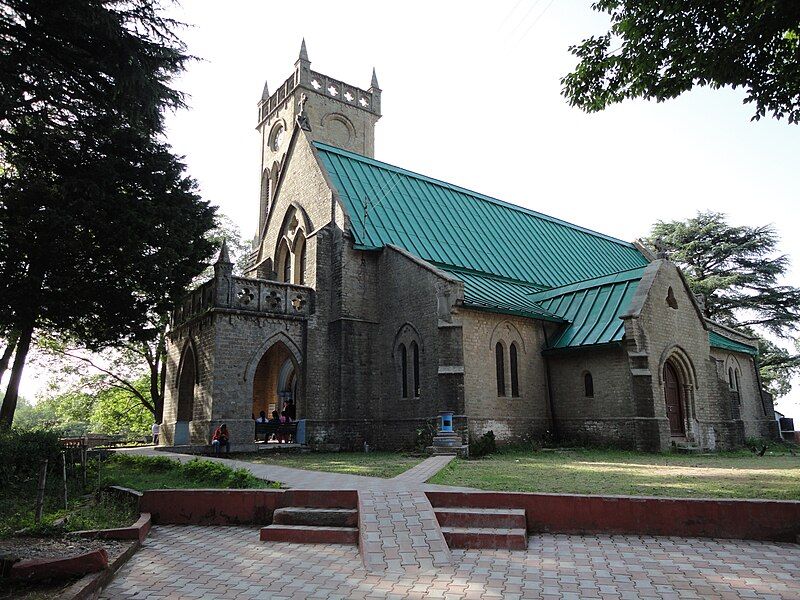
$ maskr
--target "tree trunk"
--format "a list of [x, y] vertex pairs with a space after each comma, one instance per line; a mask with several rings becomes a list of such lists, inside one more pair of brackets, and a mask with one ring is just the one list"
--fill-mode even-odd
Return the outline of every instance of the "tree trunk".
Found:
[[17, 343], [18, 336], [17, 332], [12, 332], [8, 339], [8, 344], [0, 360], [0, 384], [2, 380], [7, 369]]
[[19, 387], [24, 366], [30, 346], [34, 329], [34, 319], [30, 319], [20, 330], [15, 357], [8, 386], [0, 410], [0, 428], [10, 428], [12, 424], [19, 394]]

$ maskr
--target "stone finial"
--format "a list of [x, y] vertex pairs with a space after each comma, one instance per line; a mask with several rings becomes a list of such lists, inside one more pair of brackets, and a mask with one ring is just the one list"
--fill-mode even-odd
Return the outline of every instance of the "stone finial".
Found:
[[375, 68], [373, 67], [370, 87], [373, 89], [380, 89], [377, 78]]
[[305, 39], [303, 38], [301, 43], [301, 47], [299, 57], [299, 59], [297, 60], [301, 61], [310, 62], [309, 59], [306, 47]]
[[230, 258], [228, 246], [226, 238], [223, 238], [218, 257], [215, 264], [232, 264]]
[[265, 101], [269, 99], [269, 97], [268, 83], [266, 80], [265, 82], [260, 100]]

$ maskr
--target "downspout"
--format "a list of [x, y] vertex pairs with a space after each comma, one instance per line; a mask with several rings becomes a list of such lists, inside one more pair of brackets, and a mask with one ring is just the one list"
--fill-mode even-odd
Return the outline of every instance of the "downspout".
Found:
[[[558, 442], [560, 438], [555, 415], [554, 398], [550, 368], [550, 364], [547, 355], [542, 354], [545, 366], [545, 373], [551, 428], [554, 442]], [[549, 342], [545, 324], [542, 320], [541, 322], [541, 326], [545, 342], [545, 348], [549, 347]]]

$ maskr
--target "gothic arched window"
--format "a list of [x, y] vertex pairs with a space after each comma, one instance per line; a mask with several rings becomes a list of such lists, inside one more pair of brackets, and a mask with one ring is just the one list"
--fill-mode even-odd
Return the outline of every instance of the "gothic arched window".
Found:
[[402, 397], [407, 399], [408, 395], [408, 390], [407, 381], [408, 383], [407, 353], [406, 348], [404, 344], [400, 344], [399, 349], [400, 353], [401, 369], [401, 381]]
[[728, 372], [729, 388], [732, 390], [736, 390], [734, 371], [732, 367], [729, 367]]
[[420, 397], [420, 379], [419, 356], [419, 349], [416, 341], [412, 341], [411, 344], [413, 371], [413, 383], [414, 397]]
[[590, 372], [586, 372], [584, 375], [584, 387], [585, 397], [592, 398], [594, 395], [593, 378]]
[[510, 351], [510, 364], [511, 386], [511, 393], [512, 397], [519, 397], [518, 361], [516, 343], [511, 342]]
[[505, 378], [504, 355], [504, 350], [502, 345], [499, 341], [495, 346], [496, 369], [497, 391], [498, 396], [502, 397], [506, 396]]
[[304, 285], [305, 283], [306, 259], [306, 245], [304, 241], [300, 255], [299, 281], [299, 284]]

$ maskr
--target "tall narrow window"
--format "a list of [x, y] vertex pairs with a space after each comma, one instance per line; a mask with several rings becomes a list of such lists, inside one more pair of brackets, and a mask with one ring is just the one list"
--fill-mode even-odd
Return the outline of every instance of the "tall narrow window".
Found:
[[590, 398], [594, 396], [593, 382], [593, 378], [590, 372], [586, 372], [584, 375], [584, 379], [585, 397]]
[[518, 363], [516, 343], [512, 343], [510, 347], [510, 368], [512, 397], [519, 397]]
[[502, 345], [499, 341], [496, 345], [496, 368], [497, 390], [498, 397], [506, 396], [505, 381], [504, 356], [504, 350]]
[[728, 373], [729, 381], [729, 388], [732, 390], [736, 390], [734, 376], [734, 372], [732, 367], [729, 367]]
[[287, 251], [284, 259], [283, 268], [283, 281], [287, 283], [292, 283], [291, 274], [291, 257], [287, 249]]
[[304, 286], [305, 282], [306, 260], [306, 245], [304, 241], [302, 248], [300, 256], [299, 275], [299, 284]]
[[413, 366], [413, 383], [414, 397], [420, 397], [420, 388], [419, 365], [419, 350], [416, 341], [412, 341], [411, 346]]
[[408, 395], [408, 380], [407, 357], [407, 353], [405, 345], [401, 343], [400, 347], [401, 371], [401, 379], [402, 397], [407, 399]]
[[738, 392], [740, 391], [739, 380], [739, 372], [737, 368], [735, 371], [734, 369], [734, 389]]

